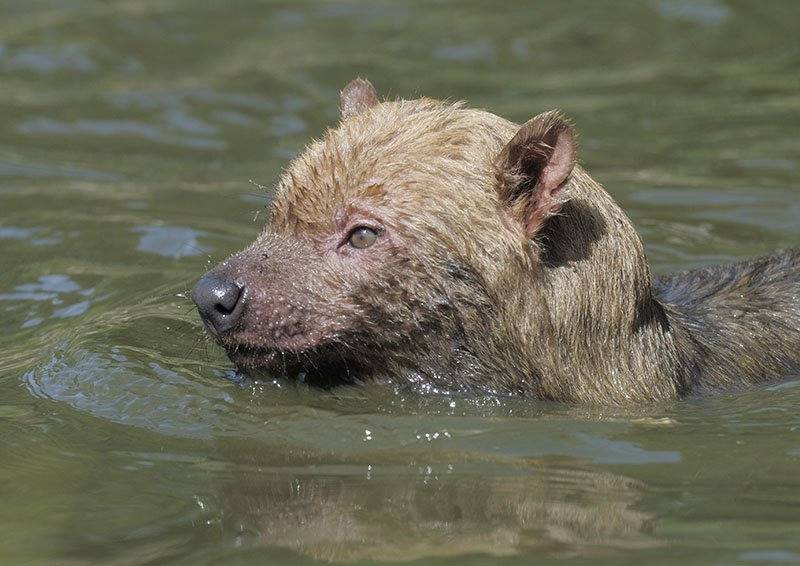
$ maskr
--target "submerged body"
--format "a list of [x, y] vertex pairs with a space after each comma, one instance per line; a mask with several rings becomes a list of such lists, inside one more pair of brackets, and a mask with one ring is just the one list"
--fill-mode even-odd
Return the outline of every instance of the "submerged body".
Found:
[[606, 191], [577, 164], [575, 134], [570, 124], [556, 112], [543, 113], [520, 126], [489, 113], [426, 99], [379, 103], [371, 84], [357, 79], [343, 89], [341, 124], [305, 150], [285, 171], [276, 190], [270, 223], [252, 245], [216, 267], [200, 281], [192, 294], [207, 328], [241, 369], [304, 376], [308, 382], [325, 385], [380, 379], [449, 391], [513, 394], [578, 403], [644, 402], [680, 397], [696, 391], [744, 385], [776, 378], [800, 370], [800, 258], [794, 251], [739, 264], [652, 279], [641, 242], [631, 222]]
[[679, 349], [686, 355], [687, 392], [705, 390], [725, 390], [733, 387], [800, 374], [800, 250], [790, 250], [729, 265], [709, 267], [686, 272], [664, 275], [654, 281], [657, 299], [664, 305], [672, 326], [681, 329], [687, 340]]

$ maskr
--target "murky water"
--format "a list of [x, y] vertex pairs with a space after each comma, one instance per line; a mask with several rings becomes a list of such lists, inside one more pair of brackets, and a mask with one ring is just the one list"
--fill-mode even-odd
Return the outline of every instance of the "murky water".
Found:
[[624, 205], [643, 234], [657, 272], [727, 260], [800, 244], [800, 6], [795, 2], [654, 0], [630, 3], [558, 2], [315, 3], [164, 0], [5, 0], [0, 6], [0, 437], [0, 560], [4, 563], [103, 564], [295, 564], [398, 561], [425, 564], [523, 564], [567, 561], [596, 564], [800, 564], [800, 379], [732, 395], [631, 410], [588, 410], [541, 403], [411, 397], [371, 387], [327, 393], [286, 385], [239, 387], [224, 356], [199, 338], [203, 332], [184, 293], [207, 266], [255, 237], [270, 187], [286, 160], [336, 118], [337, 90], [355, 74], [367, 75], [388, 96], [428, 95], [462, 99], [520, 121], [549, 108], [562, 107], [582, 132], [582, 162]]

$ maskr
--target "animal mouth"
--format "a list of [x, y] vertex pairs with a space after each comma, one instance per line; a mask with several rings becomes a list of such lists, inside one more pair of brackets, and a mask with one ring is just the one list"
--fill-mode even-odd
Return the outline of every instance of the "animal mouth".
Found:
[[243, 369], [248, 369], [270, 367], [274, 365], [275, 361], [280, 361], [281, 355], [285, 356], [285, 352], [277, 349], [245, 345], [227, 345], [223, 344], [228, 356], [234, 364]]
[[224, 345], [228, 356], [240, 372], [257, 380], [263, 378], [272, 379], [279, 378], [293, 380], [315, 386], [326, 388], [358, 382], [361, 372], [357, 362], [344, 356], [342, 352], [328, 344], [318, 344], [306, 349], [286, 349], [241, 344], [237, 345]]

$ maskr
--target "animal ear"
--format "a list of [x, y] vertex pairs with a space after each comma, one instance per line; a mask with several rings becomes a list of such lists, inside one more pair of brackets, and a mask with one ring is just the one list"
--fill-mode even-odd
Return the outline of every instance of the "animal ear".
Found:
[[360, 113], [365, 110], [374, 106], [379, 102], [376, 90], [368, 80], [357, 77], [351, 81], [344, 87], [340, 93], [340, 114], [342, 120]]
[[556, 213], [567, 198], [563, 188], [575, 165], [577, 153], [576, 135], [573, 128], [559, 111], [551, 111], [538, 115], [525, 123], [495, 159], [496, 175], [499, 195], [502, 202], [523, 225], [529, 238], [535, 236], [548, 218]]

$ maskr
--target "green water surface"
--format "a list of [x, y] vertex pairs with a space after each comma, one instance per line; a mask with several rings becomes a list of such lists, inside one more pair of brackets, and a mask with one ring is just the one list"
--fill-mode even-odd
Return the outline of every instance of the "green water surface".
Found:
[[0, 564], [298, 564], [402, 562], [412, 564], [800, 564], [800, 379], [735, 394], [634, 409], [590, 409], [497, 399], [421, 398], [372, 387], [321, 392], [284, 383], [241, 387], [226, 357], [207, 342], [186, 293], [200, 273], [258, 234], [274, 179], [290, 157], [337, 119], [337, 90], [356, 74], [368, 76], [386, 97], [431, 96], [464, 100], [520, 122], [557, 106], [573, 118], [581, 134], [582, 162], [628, 211], [644, 238], [656, 272], [726, 261], [800, 243], [800, 2], [787, 1], [661, 0], [630, 2], [302, 2], [182, 0], [2, 0], [0, 12]]

